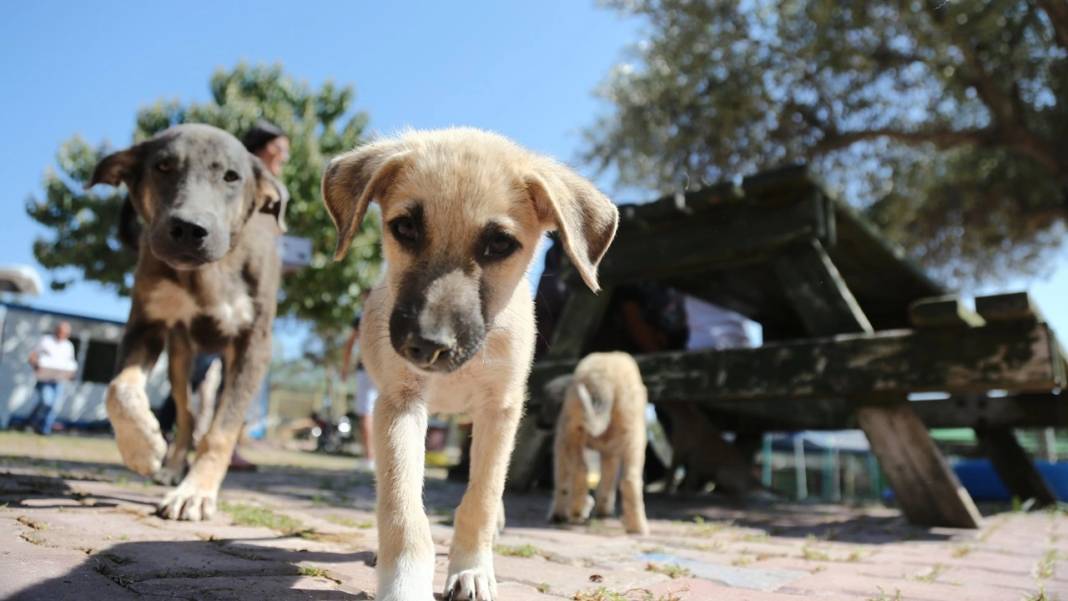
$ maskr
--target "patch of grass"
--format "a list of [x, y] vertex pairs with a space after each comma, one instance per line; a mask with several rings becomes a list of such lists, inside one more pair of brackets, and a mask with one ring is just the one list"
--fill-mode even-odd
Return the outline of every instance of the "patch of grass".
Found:
[[682, 577], [687, 577], [692, 575], [692, 571], [683, 566], [676, 564], [659, 564], [652, 562], [648, 562], [645, 567], [646, 571], [662, 574], [674, 579]]
[[550, 592], [551, 588], [549, 584], [544, 582], [540, 582], [535, 587], [538, 592], [543, 594], [547, 594]]
[[1049, 549], [1043, 556], [1038, 563], [1035, 569], [1035, 576], [1039, 579], [1045, 580], [1051, 578], [1054, 574], [1056, 561], [1058, 560], [1058, 552], [1054, 549]]
[[288, 534], [296, 534], [306, 530], [305, 526], [298, 520], [287, 515], [275, 512], [267, 508], [248, 504], [224, 502], [220, 504], [220, 508], [224, 513], [228, 514], [235, 525], [264, 527]]
[[314, 566], [304, 565], [300, 565], [298, 568], [298, 572], [301, 576], [316, 577], [328, 578], [327, 572], [325, 569]]
[[1054, 599], [1048, 595], [1044, 587], [1040, 587], [1039, 590], [1025, 598], [1024, 601], [1054, 601]]
[[710, 536], [733, 526], [733, 522], [707, 522], [702, 516], [698, 515], [691, 520], [695, 526], [689, 530], [698, 536]]
[[370, 529], [374, 527], [374, 520], [368, 519], [362, 520], [358, 520], [344, 516], [334, 514], [323, 517], [328, 521], [335, 524], [351, 528], [364, 529]]
[[913, 579], [920, 582], [929, 583], [935, 582], [938, 578], [946, 569], [944, 565], [939, 563], [934, 565], [928, 570], [921, 574], [916, 575]]
[[645, 589], [632, 589], [622, 593], [611, 591], [604, 587], [600, 587], [591, 591], [582, 591], [577, 593], [572, 597], [572, 601], [680, 601], [681, 599], [677, 592], [671, 592], [656, 596], [651, 592]]
[[806, 544], [801, 549], [801, 557], [806, 560], [811, 561], [831, 561], [831, 557], [825, 552], [816, 548], [812, 545]]
[[753, 563], [754, 559], [750, 556], [742, 555], [732, 560], [731, 565], [738, 567], [742, 567], [747, 566]]
[[766, 532], [761, 532], [757, 533], [750, 533], [742, 536], [737, 540], [744, 542], [761, 542], [766, 541], [770, 539], [770, 535]]
[[878, 587], [878, 592], [877, 596], [868, 598], [867, 601], [902, 601], [902, 595], [900, 589], [895, 589], [895, 592], [891, 595], [886, 592], [882, 587]]
[[970, 554], [973, 551], [973, 547], [970, 545], [964, 544], [956, 547], [952, 550], [951, 555], [955, 558], [963, 558]]
[[503, 556], [529, 558], [536, 556], [541, 555], [541, 551], [532, 545], [528, 544], [518, 545], [519, 546], [499, 545], [495, 546], [495, 552]]

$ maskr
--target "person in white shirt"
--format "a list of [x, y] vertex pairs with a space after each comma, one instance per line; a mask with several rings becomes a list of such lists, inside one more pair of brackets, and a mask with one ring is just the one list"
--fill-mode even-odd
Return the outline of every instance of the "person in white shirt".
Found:
[[35, 391], [36, 403], [28, 422], [38, 434], [49, 435], [63, 405], [63, 383], [73, 378], [77, 371], [77, 363], [73, 344], [70, 339], [71, 325], [65, 321], [58, 323], [53, 334], [44, 335], [29, 356], [29, 363], [34, 370], [36, 381]]

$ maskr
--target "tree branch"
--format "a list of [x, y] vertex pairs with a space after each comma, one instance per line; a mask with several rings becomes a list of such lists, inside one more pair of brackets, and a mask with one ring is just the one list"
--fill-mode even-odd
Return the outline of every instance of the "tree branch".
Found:
[[1063, 49], [1068, 50], [1068, 3], [1063, 0], [1038, 0], [1037, 3], [1040, 8], [1046, 15], [1052, 26], [1055, 40]]
[[858, 142], [883, 138], [890, 139], [910, 145], [932, 144], [941, 149], [951, 148], [966, 145], [989, 146], [996, 142], [996, 132], [989, 128], [958, 130], [945, 129], [906, 131], [889, 128], [875, 128], [877, 129], [840, 132], [829, 132], [813, 149], [815, 153], [823, 154], [848, 147]]

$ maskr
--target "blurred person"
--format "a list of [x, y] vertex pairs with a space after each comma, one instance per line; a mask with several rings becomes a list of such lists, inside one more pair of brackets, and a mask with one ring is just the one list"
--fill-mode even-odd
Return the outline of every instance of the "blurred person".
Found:
[[[356, 363], [356, 393], [354, 411], [358, 417], [360, 432], [366, 459], [373, 470], [374, 460], [372, 432], [374, 406], [378, 396], [377, 387], [364, 368], [362, 361]], [[343, 382], [347, 380], [352, 362], [353, 350], [360, 337], [360, 325], [362, 314], [358, 313], [352, 322], [350, 333], [344, 346], [341, 376]], [[366, 299], [366, 292], [362, 297]]]
[[241, 141], [249, 151], [260, 159], [274, 176], [279, 177], [285, 164], [289, 158], [290, 144], [289, 139], [283, 130], [273, 123], [260, 119], [254, 125], [244, 136]]
[[71, 327], [69, 322], [61, 321], [56, 326], [52, 334], [44, 335], [29, 355], [28, 362], [34, 370], [37, 381], [35, 387], [35, 405], [28, 422], [38, 434], [47, 435], [51, 433], [54, 423], [63, 406], [64, 382], [73, 378], [77, 370], [74, 346], [70, 339]]

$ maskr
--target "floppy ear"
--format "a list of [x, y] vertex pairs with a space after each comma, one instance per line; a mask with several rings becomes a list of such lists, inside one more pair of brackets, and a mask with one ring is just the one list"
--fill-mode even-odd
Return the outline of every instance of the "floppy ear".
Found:
[[381, 199], [406, 162], [409, 154], [401, 150], [395, 141], [383, 141], [369, 144], [334, 158], [325, 169], [322, 182], [322, 193], [325, 205], [336, 227], [338, 235], [334, 259], [339, 260], [343, 258], [356, 233], [370, 203], [374, 199]]
[[536, 165], [533, 173], [527, 176], [525, 183], [541, 218], [557, 230], [566, 252], [585, 283], [594, 293], [600, 290], [597, 278], [597, 266], [614, 238], [618, 222], [618, 211], [614, 204], [588, 181], [562, 165], [547, 160]]
[[91, 187], [99, 183], [105, 183], [112, 186], [117, 186], [123, 182], [127, 182], [134, 168], [140, 159], [140, 145], [135, 145], [125, 150], [113, 153], [102, 159], [96, 166], [86, 188]]
[[286, 232], [285, 213], [289, 198], [288, 190], [266, 167], [260, 159], [250, 153], [253, 165], [253, 170], [255, 177], [255, 194], [259, 212], [269, 214], [274, 216], [279, 227], [282, 232]]

